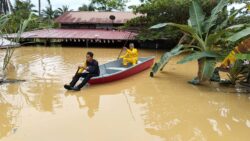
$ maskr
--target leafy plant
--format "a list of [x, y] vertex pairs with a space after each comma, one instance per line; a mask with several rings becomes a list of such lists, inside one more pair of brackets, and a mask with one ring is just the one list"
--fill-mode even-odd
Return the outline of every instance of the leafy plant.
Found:
[[[14, 33], [18, 32], [18, 31], [20, 27], [20, 23], [21, 25], [24, 21], [25, 20], [29, 18], [30, 14], [35, 12], [35, 10], [33, 10], [34, 6], [30, 1], [27, 1], [15, 0], [14, 6], [11, 14], [8, 15], [8, 22], [5, 26], [4, 29], [6, 29], [2, 32], [10, 33]], [[32, 24], [28, 25], [30, 26], [26, 28], [26, 30], [30, 30], [36, 28], [38, 28], [39, 23], [33, 19]], [[33, 18], [37, 17], [33, 14], [32, 18]]]
[[95, 11], [95, 7], [94, 7], [93, 3], [91, 3], [88, 5], [84, 4], [77, 9], [80, 11]]
[[250, 83], [250, 54], [238, 54], [236, 55], [237, 59], [244, 61], [243, 66], [244, 64], [245, 70], [245, 76], [244, 74], [245, 78], [244, 78], [249, 85]]
[[[151, 75], [152, 76], [160, 70], [162, 70], [168, 61], [167, 60], [174, 56], [178, 55], [183, 52], [191, 52], [191, 54], [187, 56], [177, 63], [181, 64], [189, 62], [189, 61], [198, 60], [199, 69], [198, 72], [198, 76], [190, 83], [195, 84], [199, 84], [210, 79], [214, 71], [215, 65], [218, 60], [222, 59], [221, 53], [223, 49], [221, 44], [225, 44], [229, 42], [232, 43], [237, 43], [242, 39], [250, 35], [250, 28], [245, 25], [235, 25], [227, 28], [228, 23], [233, 20], [236, 16], [243, 8], [234, 12], [229, 15], [223, 20], [221, 20], [219, 15], [223, 12], [226, 8], [229, 2], [228, 0], [221, 0], [215, 8], [211, 12], [210, 16], [206, 17], [200, 5], [197, 0], [194, 0], [190, 6], [189, 13], [190, 17], [187, 24], [167, 23], [162, 23], [151, 27], [151, 29], [158, 29], [167, 26], [171, 26], [176, 28], [180, 30], [186, 34], [192, 41], [188, 44], [182, 44], [182, 46], [178, 45], [171, 51], [176, 53], [168, 57], [162, 57], [160, 61], [156, 63], [152, 70]], [[167, 52], [162, 56], [166, 56]], [[179, 50], [176, 52], [174, 51]]]
[[[177, 23], [182, 24], [187, 24], [187, 21], [189, 17], [189, 6], [191, 5], [192, 1], [193, 0], [142, 0], [143, 4], [136, 6], [130, 6], [134, 13], [137, 13], [142, 14], [147, 16], [143, 16], [135, 18], [127, 22], [125, 26], [127, 28], [132, 28], [137, 29], [138, 33], [137, 39], [142, 40], [147, 40], [164, 39], [169, 41], [175, 45], [182, 36], [181, 32], [175, 30], [175, 28], [168, 26], [159, 30], [149, 30], [149, 27], [158, 23], [167, 22]], [[216, 6], [219, 1], [220, 0], [198, 0], [203, 10], [205, 15], [209, 15], [211, 14], [211, 10]], [[219, 15], [220, 19], [222, 19], [229, 14], [227, 10], [224, 9], [222, 14]], [[236, 2], [240, 2], [240, 0], [230, 0], [230, 3]], [[173, 47], [175, 46], [170, 46]]]
[[116, 10], [121, 11], [125, 10], [126, 4], [129, 1], [127, 0], [92, 0], [92, 6], [94, 6], [97, 10], [102, 11], [109, 11]]
[[[11, 47], [15, 45], [13, 45], [9, 45], [6, 49], [5, 54], [3, 60], [3, 65], [1, 69], [1, 70], [3, 74], [3, 76], [1, 77], [5, 78], [5, 74], [6, 74], [7, 67], [10, 62], [15, 50], [15, 48]], [[24, 20], [25, 21], [21, 24], [20, 24], [18, 32], [17, 31], [15, 39], [13, 39], [11, 43], [18, 43], [20, 40], [21, 35], [27, 27], [29, 23], [32, 19], [32, 14], [31, 14], [28, 19]], [[6, 24], [9, 19], [7, 16], [4, 16], [0, 18], [0, 23], [1, 31], [3, 30], [4, 24]], [[1, 37], [3, 37], [2, 33], [1, 35], [0, 33]]]
[[249, 72], [248, 68], [249, 69], [247, 65], [244, 65], [244, 61], [240, 60], [237, 60], [232, 67], [231, 66], [228, 73], [228, 77], [231, 83], [234, 85], [238, 82], [240, 81], [244, 81], [248, 79], [247, 78]]

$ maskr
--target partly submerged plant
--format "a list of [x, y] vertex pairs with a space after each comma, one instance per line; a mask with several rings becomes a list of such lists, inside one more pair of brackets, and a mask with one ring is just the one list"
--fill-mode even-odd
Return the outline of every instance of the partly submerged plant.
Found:
[[[5, 54], [3, 58], [3, 66], [1, 67], [1, 71], [3, 75], [2, 77], [4, 77], [1, 79], [5, 78], [5, 74], [8, 64], [9, 64], [15, 50], [15, 48], [13, 48], [13, 47], [15, 43], [19, 43], [20, 41], [21, 35], [24, 31], [28, 25], [28, 24], [31, 20], [32, 16], [32, 14], [30, 14], [29, 18], [23, 21], [22, 24], [21, 23], [18, 31], [15, 35], [14, 39], [10, 42], [11, 44], [7, 46], [6, 51], [5, 49]], [[4, 36], [2, 31], [4, 30], [5, 23], [6, 24], [9, 19], [9, 17], [7, 16], [4, 16], [0, 17], [0, 37], [3, 38], [8, 36], [5, 33]]]
[[236, 11], [227, 16], [224, 20], [219, 19], [219, 16], [228, 5], [228, 0], [221, 0], [218, 4], [212, 11], [210, 16], [206, 17], [202, 9], [197, 0], [194, 0], [190, 6], [190, 10], [189, 11], [190, 17], [188, 21], [188, 25], [183, 24], [169, 23], [162, 23], [151, 27], [151, 29], [158, 29], [166, 26], [170, 26], [175, 27], [179, 29], [187, 35], [191, 39], [191, 43], [187, 44], [182, 43], [177, 45], [173, 50], [164, 54], [159, 62], [155, 64], [152, 70], [151, 75], [152, 76], [160, 70], [162, 70], [171, 58], [184, 52], [191, 52], [191, 54], [187, 56], [177, 63], [181, 64], [189, 62], [189, 61], [198, 60], [199, 69], [198, 72], [198, 76], [190, 83], [195, 84], [199, 84], [210, 79], [214, 71], [217, 60], [219, 60], [223, 58], [221, 54], [223, 51], [222, 45], [227, 43], [237, 43], [242, 39], [250, 35], [250, 28], [246, 25], [235, 25], [227, 28], [228, 23], [233, 20], [236, 16], [243, 8]]
[[242, 60], [236, 60], [236, 62], [229, 68], [228, 75], [229, 81], [234, 85], [238, 82], [246, 81], [249, 73], [249, 65], [244, 64], [244, 61]]
[[243, 61], [244, 72], [243, 73], [244, 79], [242, 80], [247, 82], [246, 83], [250, 84], [250, 54], [249, 53], [247, 54], [238, 54], [236, 55], [237, 59]]

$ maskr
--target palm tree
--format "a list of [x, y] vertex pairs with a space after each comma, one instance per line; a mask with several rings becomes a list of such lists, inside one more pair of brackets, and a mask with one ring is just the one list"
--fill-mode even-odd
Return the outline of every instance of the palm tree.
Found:
[[38, 8], [39, 18], [41, 15], [41, 0], [38, 0]]
[[10, 1], [11, 0], [0, 0], [0, 14], [7, 14], [11, 13], [11, 12], [13, 9], [12, 5]]
[[69, 6], [65, 5], [61, 6], [63, 7], [57, 9], [56, 11], [56, 15], [59, 16], [65, 13], [66, 12], [71, 11], [73, 10], [69, 10]]
[[56, 14], [56, 12], [50, 7], [46, 7], [43, 11], [42, 9], [42, 14], [45, 19], [50, 19], [48, 20], [54, 19], [54, 18]]
[[51, 20], [55, 17], [56, 13], [57, 12], [53, 10], [50, 0], [47, 0], [48, 4], [48, 5], [43, 11], [42, 9], [42, 14], [45, 19]]

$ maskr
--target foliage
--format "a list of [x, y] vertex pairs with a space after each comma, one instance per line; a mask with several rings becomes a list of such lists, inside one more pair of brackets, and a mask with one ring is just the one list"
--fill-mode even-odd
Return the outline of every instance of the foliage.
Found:
[[24, 20], [29, 18], [29, 16], [32, 12], [32, 15], [30, 23], [26, 29], [24, 30], [27, 31], [38, 29], [49, 28], [57, 27], [58, 25], [54, 22], [54, 18], [60, 13], [65, 12], [68, 10], [66, 6], [63, 6], [63, 7], [56, 10], [53, 10], [51, 4], [49, 3], [48, 2], [49, 6], [48, 5], [46, 9], [44, 9], [42, 13], [43, 15], [40, 17], [41, 16], [34, 14], [38, 12], [32, 8], [34, 8], [34, 5], [29, 1], [27, 1], [15, 0], [15, 4], [13, 8], [13, 12], [7, 16], [9, 16], [8, 24], [5, 25], [5, 31], [2, 32], [11, 33], [16, 33], [19, 29], [20, 24], [22, 24]]
[[228, 73], [228, 77], [231, 83], [234, 85], [238, 82], [242, 82], [248, 80], [248, 78], [250, 75], [250, 65], [248, 61], [248, 63], [244, 63], [247, 62], [241, 59], [237, 59], [239, 60], [236, 60], [235, 64], [230, 68]]
[[91, 3], [88, 5], [84, 4], [80, 7], [77, 9], [80, 11], [95, 11], [95, 7], [94, 7], [93, 3]]
[[242, 15], [238, 17], [233, 21], [232, 25], [233, 24], [249, 24], [250, 22], [250, 15]]
[[93, 6], [97, 9], [95, 10], [102, 11], [109, 11], [116, 10], [121, 11], [125, 10], [126, 4], [129, 1], [127, 0], [92, 0], [92, 2]]
[[[9, 17], [8, 23], [5, 26], [5, 30], [7, 30], [2, 32], [11, 33], [15, 33], [19, 30], [20, 26], [20, 24], [24, 22], [25, 19], [28, 19], [31, 13], [36, 12], [33, 10], [34, 6], [30, 1], [26, 1], [16, 0], [14, 5], [12, 14], [8, 15]], [[38, 25], [34, 20], [29, 26], [26, 30], [28, 30], [33, 29], [38, 27]], [[32, 18], [34, 18], [37, 16], [33, 15]]]
[[46, 8], [42, 10], [42, 15], [45, 20], [51, 20], [55, 18], [57, 13], [55, 13], [57, 12], [50, 7], [48, 5]]
[[[198, 0], [194, 0], [190, 6], [189, 11], [190, 16], [188, 20], [188, 24], [164, 23], [158, 24], [150, 28], [153, 29], [157, 29], [162, 28], [166, 26], [171, 26], [177, 28], [188, 35], [192, 42], [188, 45], [183, 45], [179, 51], [182, 52], [193, 50], [191, 54], [182, 59], [179, 63], [185, 63], [190, 61], [197, 60], [199, 65], [198, 76], [195, 80], [195, 84], [198, 84], [204, 81], [210, 80], [213, 73], [216, 62], [218, 60], [222, 57], [220, 54], [222, 49], [220, 44], [224, 43], [224, 44], [229, 42], [234, 43], [238, 42], [245, 37], [250, 35], [250, 27], [246, 27], [245, 25], [235, 25], [227, 28], [228, 23], [235, 18], [235, 17], [241, 9], [227, 16], [222, 20], [220, 15], [228, 5], [228, 0], [221, 0], [217, 5], [211, 12], [210, 16], [206, 16], [199, 3]], [[158, 63], [159, 68], [151, 70], [154, 75], [158, 70], [163, 68], [166, 65], [164, 60], [159, 61], [165, 63]], [[176, 48], [180, 47], [178, 45]]]
[[56, 16], [59, 16], [64, 14], [66, 12], [71, 11], [73, 11], [69, 9], [69, 6], [65, 5], [61, 6], [63, 7], [57, 9], [56, 12]]
[[[12, 57], [15, 50], [15, 48], [9, 47], [7, 47], [6, 50], [3, 60], [3, 65], [1, 69], [1, 71], [4, 75], [5, 77], [5, 74], [7, 67], [10, 62]], [[16, 43], [20, 41], [21, 34], [24, 32], [27, 27], [29, 23], [32, 19], [32, 14], [30, 14], [29, 18], [23, 21], [24, 22], [19, 25], [19, 28], [16, 34], [16, 38], [11, 41], [14, 43]], [[0, 34], [2, 38], [3, 33], [2, 30], [4, 30], [5, 25], [9, 19], [7, 16], [2, 16], [0, 19], [1, 34]]]
[[[164, 29], [158, 30], [149, 30], [149, 26], [159, 23], [166, 22], [171, 22], [183, 24], [187, 22], [188, 16], [188, 9], [191, 2], [190, 0], [150, 0], [148, 1], [144, 1], [143, 5], [138, 6], [134, 6], [132, 7], [134, 12], [136, 13], [140, 13], [148, 16], [144, 16], [140, 17], [130, 20], [126, 25], [126, 27], [139, 27], [138, 32], [139, 30], [139, 34], [138, 38], [141, 40], [152, 40], [161, 38], [176, 41], [182, 36], [181, 32], [175, 30], [175, 28], [171, 27], [165, 27]], [[211, 9], [215, 4], [211, 3], [207, 0], [205, 0], [202, 5], [203, 5], [204, 10], [205, 8], [208, 13]], [[204, 0], [199, 0], [202, 1]]]
[[237, 59], [244, 60], [246, 60], [250, 61], [250, 54], [238, 54], [236, 55]]
[[[136, 27], [138, 27], [139, 34], [138, 38], [141, 40], [152, 40], [161, 38], [164, 39], [168, 39], [177, 43], [178, 43], [178, 39], [182, 36], [181, 32], [177, 32], [174, 27], [170, 27], [168, 26], [163, 29], [159, 30], [149, 30], [149, 26], [150, 27], [155, 24], [165, 22], [170, 22], [182, 24], [186, 24], [189, 17], [189, 7], [191, 4], [192, 0], [148, 0], [144, 1], [141, 2], [145, 2], [144, 3], [138, 6], [133, 6], [129, 7], [132, 8], [135, 13], [138, 13], [143, 14], [148, 16], [146, 16], [138, 17], [129, 21], [126, 25], [125, 28]], [[218, 1], [219, 0], [198, 0], [199, 4], [200, 3], [205, 15], [208, 16], [210, 15], [211, 11], [216, 5]], [[223, 14], [224, 15], [218, 15], [221, 16], [228, 15], [227, 10], [225, 10]], [[232, 1], [229, 2], [231, 2], [238, 1], [236, 0]]]

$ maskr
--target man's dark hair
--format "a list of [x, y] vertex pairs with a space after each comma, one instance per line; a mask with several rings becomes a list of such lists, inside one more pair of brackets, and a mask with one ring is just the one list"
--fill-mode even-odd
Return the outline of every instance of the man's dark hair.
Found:
[[88, 55], [93, 58], [94, 55], [93, 52], [87, 52], [87, 56]]

